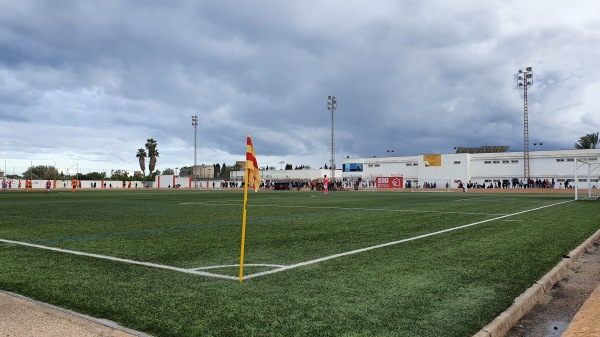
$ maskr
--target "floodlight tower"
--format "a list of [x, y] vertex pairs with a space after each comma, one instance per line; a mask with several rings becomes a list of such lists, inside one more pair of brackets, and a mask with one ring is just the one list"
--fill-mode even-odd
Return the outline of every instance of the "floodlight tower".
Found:
[[331, 113], [331, 152], [330, 167], [331, 171], [330, 178], [333, 180], [335, 177], [335, 165], [334, 142], [334, 113], [337, 108], [337, 100], [335, 96], [328, 96], [327, 107], [327, 108]]
[[194, 128], [194, 166], [192, 172], [192, 177], [194, 177], [196, 172], [197, 160], [197, 131], [198, 121], [198, 117], [197, 115], [193, 115], [192, 118], [192, 124]]
[[533, 82], [533, 78], [532, 67], [526, 67], [524, 71], [520, 69], [518, 70], [517, 79], [517, 83], [518, 87], [523, 89], [524, 105], [524, 178], [528, 180], [530, 179], [530, 157], [529, 150], [528, 127], [528, 101], [527, 92], [528, 88], [532, 86]]

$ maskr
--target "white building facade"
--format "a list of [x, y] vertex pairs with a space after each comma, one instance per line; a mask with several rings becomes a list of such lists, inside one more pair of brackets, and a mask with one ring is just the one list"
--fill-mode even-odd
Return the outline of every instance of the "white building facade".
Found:
[[[374, 187], [378, 177], [401, 177], [405, 188], [408, 183], [422, 187], [427, 183], [435, 183], [438, 188], [457, 188], [459, 182], [470, 183], [487, 187], [515, 179], [524, 182], [524, 152], [501, 152], [497, 153], [464, 153], [442, 154], [427, 154], [414, 156], [398, 157], [346, 158], [342, 160], [342, 178], [353, 183], [360, 182], [360, 187]], [[600, 155], [600, 149], [537, 151], [530, 152], [529, 169], [531, 179], [555, 181], [554, 188], [564, 187], [566, 182], [573, 182], [574, 177], [576, 160], [581, 159], [591, 162], [598, 162]], [[595, 175], [600, 176], [600, 171]]]

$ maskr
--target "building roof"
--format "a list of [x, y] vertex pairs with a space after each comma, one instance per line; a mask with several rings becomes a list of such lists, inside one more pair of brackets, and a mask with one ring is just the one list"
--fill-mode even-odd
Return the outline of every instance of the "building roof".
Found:
[[470, 154], [477, 153], [495, 153], [508, 152], [509, 148], [509, 146], [482, 146], [478, 148], [464, 147], [455, 147], [456, 151], [456, 153], [472, 153]]

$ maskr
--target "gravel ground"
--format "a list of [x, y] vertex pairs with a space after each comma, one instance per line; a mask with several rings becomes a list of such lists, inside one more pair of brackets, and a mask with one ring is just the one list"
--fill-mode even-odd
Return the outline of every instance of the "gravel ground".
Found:
[[109, 321], [96, 319], [46, 304], [31, 300], [15, 294], [0, 292], [0, 337], [131, 337], [150, 336], [121, 327], [114, 323]]
[[505, 337], [557, 337], [561, 336], [579, 309], [594, 290], [600, 283], [600, 245], [597, 241], [573, 266], [564, 278], [555, 284], [550, 293], [545, 295], [542, 300], [507, 333]]

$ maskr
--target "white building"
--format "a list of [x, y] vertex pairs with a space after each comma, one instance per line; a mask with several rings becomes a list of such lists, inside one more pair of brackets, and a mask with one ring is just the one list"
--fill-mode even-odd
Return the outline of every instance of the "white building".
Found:
[[[355, 183], [360, 181], [361, 187], [367, 187], [374, 186], [378, 177], [401, 177], [405, 187], [408, 182], [422, 186], [426, 183], [436, 183], [438, 189], [446, 186], [448, 182], [450, 188], [457, 188], [459, 181], [487, 186], [508, 180], [512, 182], [514, 178], [524, 181], [524, 152], [496, 152], [494, 153], [464, 153], [442, 154], [427, 154], [414, 156], [398, 157], [346, 158], [342, 160], [342, 175], [345, 181]], [[530, 151], [529, 170], [531, 179], [554, 180], [556, 188], [563, 186], [568, 179], [572, 185], [574, 177], [575, 159], [582, 159], [593, 162], [598, 162], [600, 155], [600, 149], [580, 150]]]
[[[326, 175], [331, 178], [331, 169], [298, 169], [296, 170], [261, 170], [261, 179], [264, 181], [278, 181], [301, 180], [309, 180], [322, 179]], [[244, 181], [245, 170], [230, 172], [230, 177], [232, 181]], [[336, 169], [334, 179], [338, 180], [342, 179], [342, 170]]]

